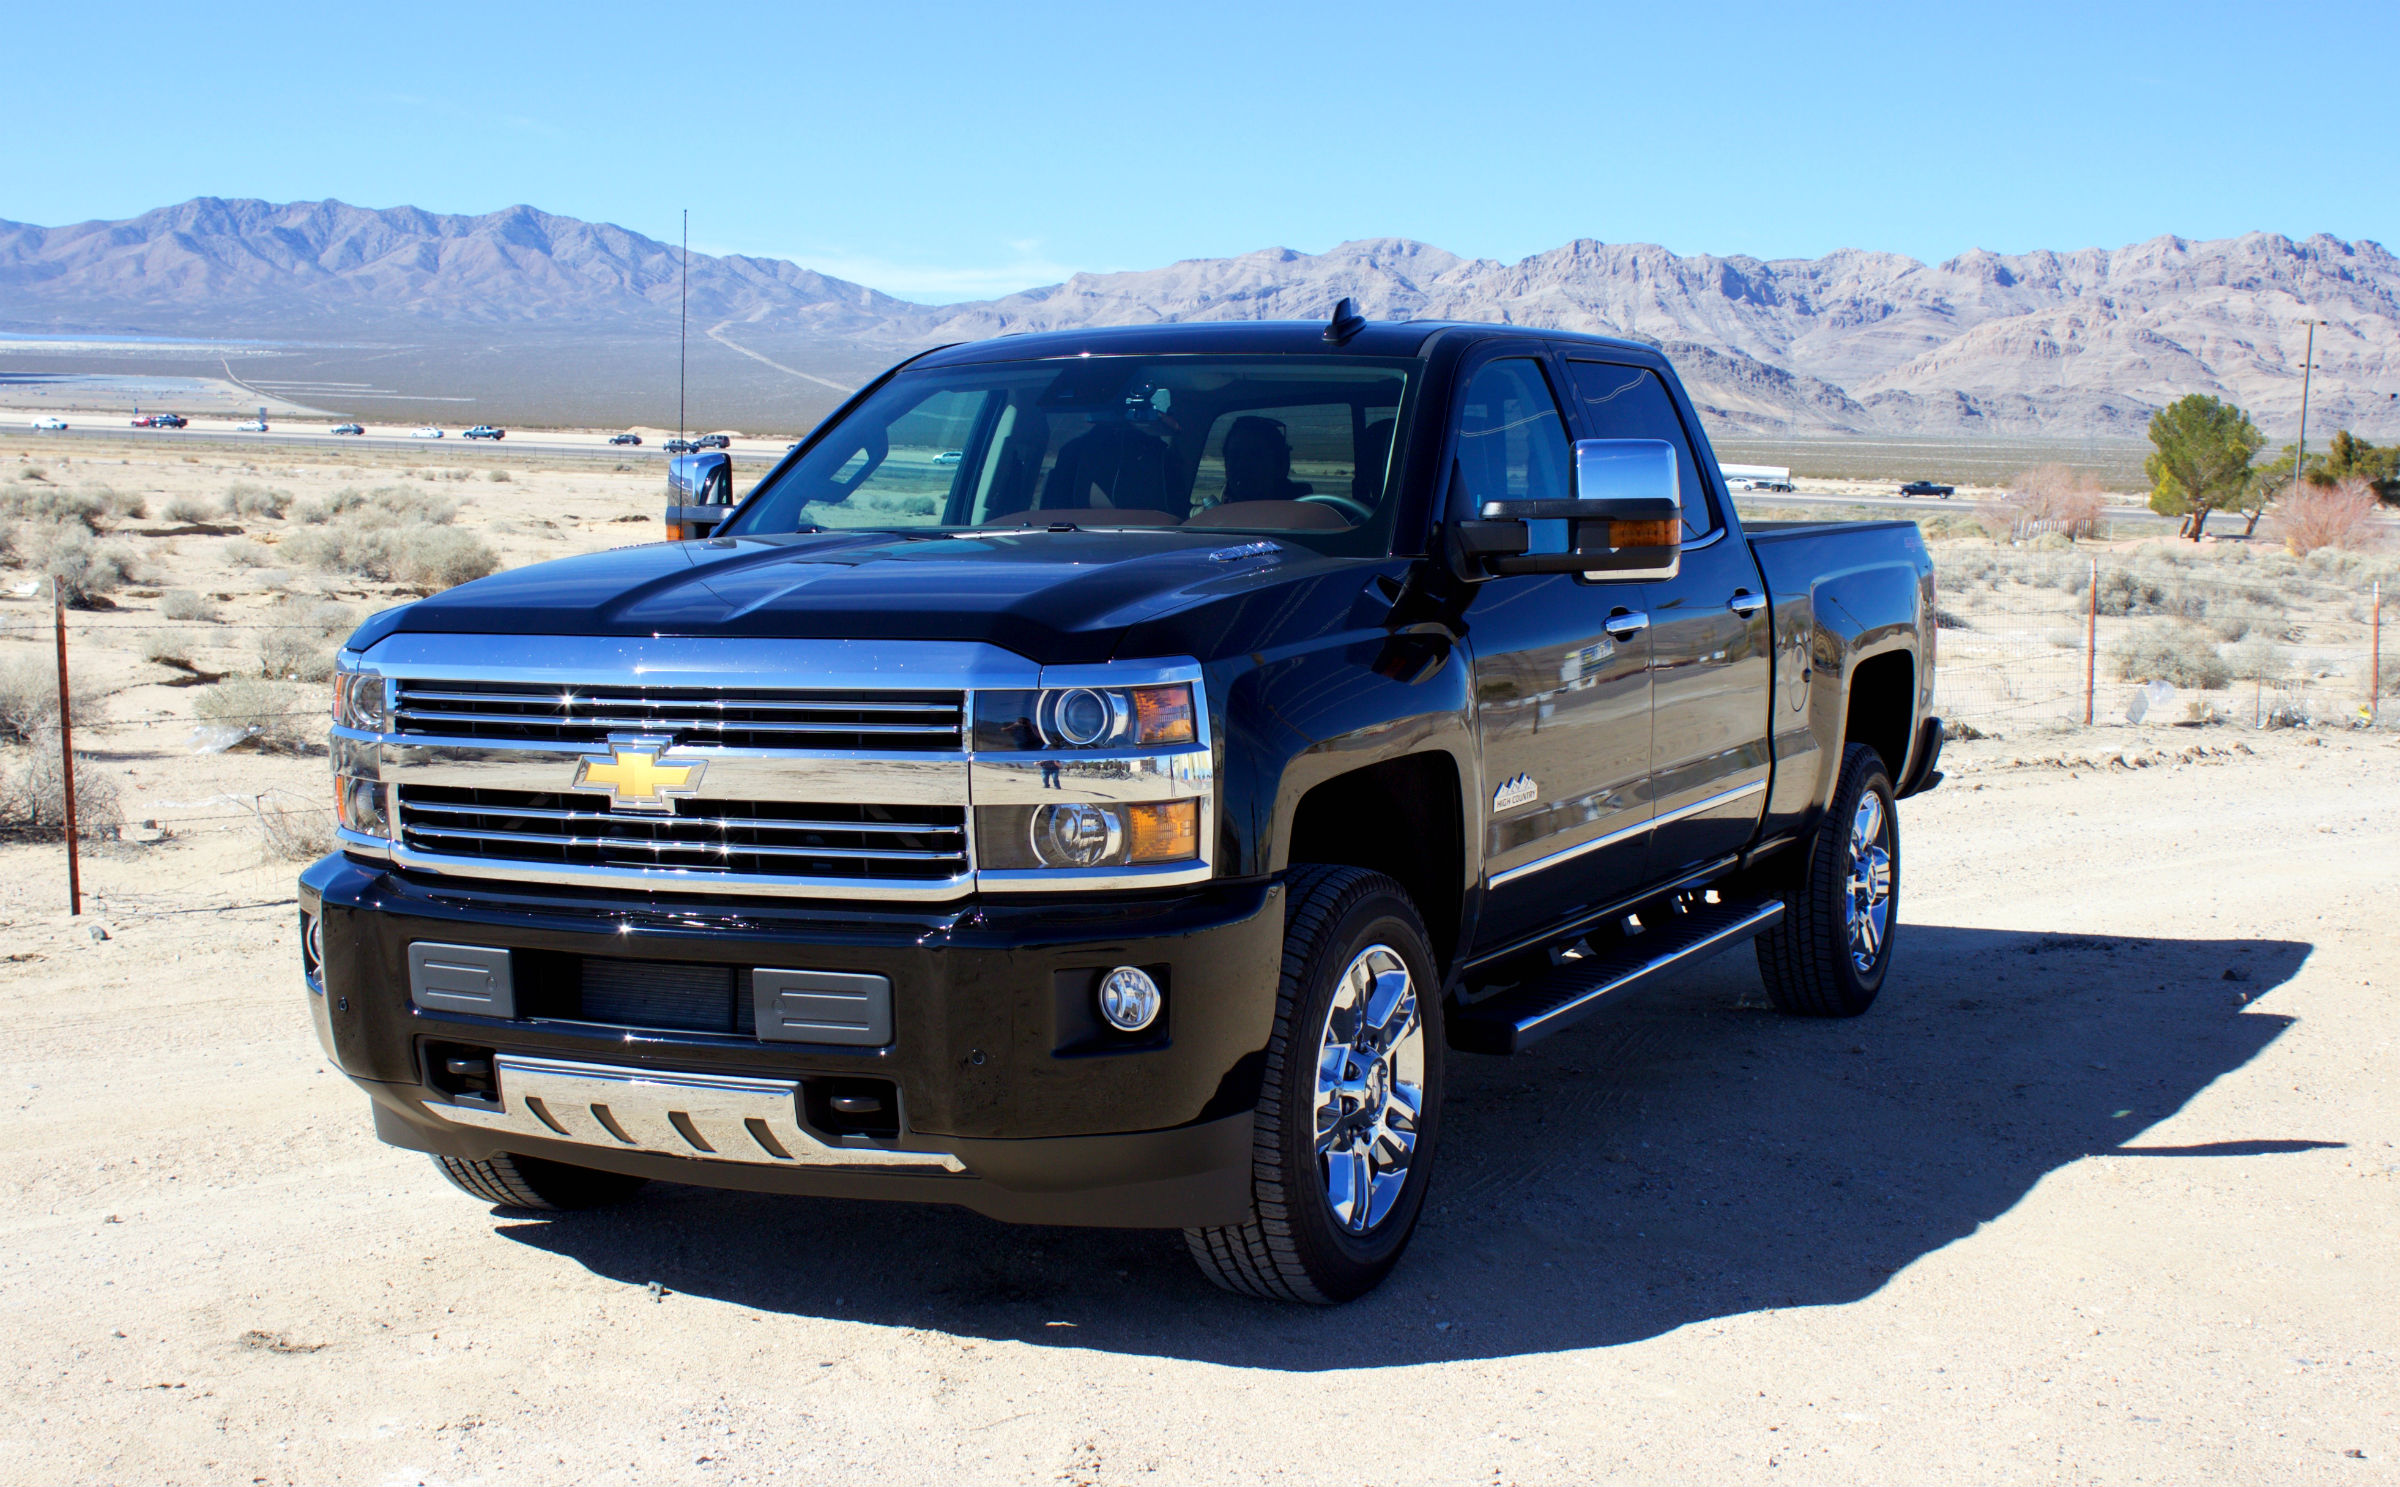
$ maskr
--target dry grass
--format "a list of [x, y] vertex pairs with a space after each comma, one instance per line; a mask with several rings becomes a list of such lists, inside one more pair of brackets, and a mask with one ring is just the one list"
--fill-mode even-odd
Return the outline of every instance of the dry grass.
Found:
[[251, 747], [269, 753], [301, 753], [310, 750], [327, 724], [327, 707], [320, 688], [249, 678], [231, 678], [199, 690], [194, 702], [194, 715], [211, 736], [205, 742], [224, 747]]
[[[58, 840], [64, 838], [65, 792], [57, 750], [31, 749], [0, 773], [0, 837], [19, 840]], [[102, 769], [79, 753], [76, 760], [75, 796], [77, 835], [88, 841], [115, 837], [124, 822], [116, 784]]]
[[2152, 625], [2119, 638], [2110, 653], [2119, 680], [2136, 681], [2164, 680], [2175, 686], [2209, 690], [2225, 687], [2234, 673], [2208, 634], [2188, 625], [2171, 623]]

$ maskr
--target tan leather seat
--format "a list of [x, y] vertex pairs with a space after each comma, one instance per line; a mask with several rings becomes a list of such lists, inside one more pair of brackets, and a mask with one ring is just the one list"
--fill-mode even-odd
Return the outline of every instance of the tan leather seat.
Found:
[[1178, 526], [1175, 518], [1163, 512], [1141, 508], [1122, 509], [1100, 508], [1029, 509], [981, 523], [983, 528], [1029, 528], [1064, 523], [1082, 527]]
[[1353, 525], [1335, 508], [1324, 503], [1295, 500], [1258, 500], [1225, 503], [1210, 507], [1191, 516], [1184, 524], [1187, 528], [1222, 527], [1286, 530], [1349, 530]]

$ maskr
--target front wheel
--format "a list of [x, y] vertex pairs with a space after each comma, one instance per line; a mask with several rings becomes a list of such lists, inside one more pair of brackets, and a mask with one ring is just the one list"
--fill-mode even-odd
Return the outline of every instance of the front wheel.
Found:
[[1785, 914], [1777, 926], [1755, 940], [1760, 975], [1776, 1008], [1789, 1014], [1826, 1017], [1856, 1017], [1873, 1004], [1888, 971], [1896, 927], [1900, 877], [1900, 845], [1892, 782], [1880, 755], [1870, 746], [1853, 743], [1845, 749], [1841, 776], [1826, 816], [1811, 839], [1793, 852], [1784, 892]]
[[1287, 881], [1286, 933], [1276, 1013], [1254, 1127], [1252, 1216], [1241, 1225], [1185, 1231], [1193, 1259], [1213, 1282], [1238, 1294], [1319, 1304], [1343, 1302], [1374, 1288], [1398, 1261], [1421, 1212], [1439, 1127], [1443, 1050], [1440, 990], [1426, 933], [1406, 890], [1386, 876], [1356, 868], [1313, 866], [1296, 869]]
[[499, 1153], [481, 1160], [435, 1155], [433, 1161], [446, 1178], [461, 1190], [496, 1206], [536, 1211], [561, 1211], [593, 1208], [624, 1201], [645, 1185], [646, 1179], [508, 1153]]

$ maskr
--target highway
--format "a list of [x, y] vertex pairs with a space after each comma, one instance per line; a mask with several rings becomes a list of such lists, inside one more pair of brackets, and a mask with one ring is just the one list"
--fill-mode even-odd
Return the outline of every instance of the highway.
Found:
[[[267, 433], [243, 432], [235, 419], [193, 418], [185, 430], [132, 428], [128, 419], [106, 415], [68, 416], [69, 429], [62, 434], [31, 429], [30, 418], [11, 418], [0, 430], [23, 439], [104, 437], [164, 445], [175, 441], [350, 449], [405, 450], [415, 457], [472, 456], [496, 449], [619, 459], [664, 458], [663, 439], [645, 435], [641, 447], [609, 445], [609, 433], [593, 431], [510, 431], [504, 441], [466, 440], [462, 429], [446, 428], [443, 439], [411, 437], [408, 426], [370, 427], [366, 435], [332, 435], [325, 421], [271, 420]], [[734, 438], [729, 452], [744, 464], [781, 459], [790, 441], [782, 438]]]

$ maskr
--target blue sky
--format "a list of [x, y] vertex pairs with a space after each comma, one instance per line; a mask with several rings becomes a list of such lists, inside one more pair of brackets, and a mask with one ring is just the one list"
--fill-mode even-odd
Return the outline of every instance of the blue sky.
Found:
[[2387, 112], [2400, 4], [1896, 6], [1481, 3], [882, 4], [865, 5], [416, 6], [403, 13], [250, 5], [202, 15], [63, 5], [17, 7], [10, 16], [9, 144], [0, 153], [0, 218], [49, 224], [122, 217], [201, 194], [480, 212], [520, 202], [672, 239], [688, 205], [696, 248], [783, 256], [914, 299], [976, 298], [1096, 270], [1381, 236], [1413, 236], [1462, 254], [1513, 260], [1579, 236], [1775, 258], [1867, 247], [1938, 260], [1965, 250], [2115, 246], [2165, 233], [2207, 238], [2257, 230], [2400, 241], [2400, 153]]

